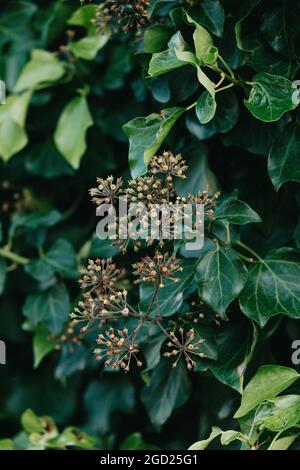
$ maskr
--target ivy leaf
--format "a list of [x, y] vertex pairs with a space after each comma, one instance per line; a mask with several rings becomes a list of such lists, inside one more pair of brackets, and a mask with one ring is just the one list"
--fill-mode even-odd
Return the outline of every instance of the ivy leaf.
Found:
[[259, 73], [254, 76], [252, 80], [252, 88], [248, 100], [244, 100], [245, 105], [250, 112], [258, 119], [265, 122], [278, 121], [284, 113], [297, 107], [299, 103], [299, 99], [297, 91], [291, 82], [287, 79], [283, 77], [266, 73]]
[[194, 450], [192, 451], [201, 450], [205, 450], [212, 441], [217, 437], [221, 435], [222, 435], [223, 431], [220, 428], [216, 427], [212, 427], [212, 430], [210, 435], [207, 439], [199, 441], [195, 443], [188, 448], [188, 450]]
[[171, 29], [163, 25], [154, 25], [156, 24], [150, 26], [145, 30], [144, 35], [144, 51], [148, 53], [156, 53], [161, 51], [165, 49], [165, 48], [168, 43], [170, 36]]
[[1, 439], [0, 442], [0, 450], [3, 451], [14, 450], [13, 441], [10, 439]]
[[199, 294], [203, 301], [209, 305], [212, 309], [220, 314], [224, 318], [226, 318], [225, 312], [228, 306], [241, 292], [245, 285], [247, 277], [247, 270], [244, 264], [238, 258], [234, 251], [229, 248], [221, 246], [216, 242], [215, 249], [207, 252], [200, 259], [196, 269], [196, 277]]
[[[87, 416], [88, 416], [88, 425], [91, 432], [98, 433], [102, 435], [106, 434], [110, 428], [110, 422], [115, 412], [129, 413], [132, 411], [135, 403], [134, 388], [128, 377], [114, 374], [107, 374], [99, 381], [95, 381], [90, 383], [84, 395], [84, 404]], [[123, 400], [119, 400], [121, 396]], [[100, 402], [102, 406], [98, 406]]]
[[270, 152], [268, 162], [268, 173], [277, 192], [282, 185], [282, 184], [288, 181], [295, 181], [300, 182], [300, 126], [297, 120], [289, 124], [278, 137], [275, 141]]
[[[176, 368], [173, 368], [170, 361], [163, 359], [152, 374], [150, 382], [142, 391], [142, 400], [147, 410], [152, 423], [156, 426], [160, 426], [166, 422], [174, 409], [184, 404], [190, 395], [191, 389], [191, 383], [183, 360], [179, 362]], [[157, 394], [157, 390], [160, 390], [159, 394]]]
[[5, 286], [6, 276], [6, 263], [3, 257], [0, 257], [0, 295], [2, 294]]
[[141, 434], [139, 433], [134, 433], [130, 435], [122, 442], [120, 449], [121, 450], [158, 450], [160, 449], [156, 446], [151, 444], [145, 443]]
[[18, 79], [14, 89], [14, 92], [18, 93], [28, 89], [32, 90], [36, 88], [46, 87], [60, 79], [65, 73], [65, 67], [64, 63], [58, 60], [56, 54], [43, 50], [37, 49], [32, 52], [31, 59], [24, 67]]
[[55, 272], [51, 266], [44, 260], [42, 259], [37, 259], [39, 260], [34, 260], [25, 265], [24, 268], [25, 272], [45, 286], [45, 285], [49, 286], [55, 283]]
[[201, 124], [205, 124], [209, 122], [214, 116], [216, 111], [217, 105], [215, 100], [208, 91], [204, 91], [200, 96], [197, 102], [196, 109], [196, 114]]
[[216, 209], [215, 213], [216, 219], [220, 219], [230, 223], [240, 225], [244, 225], [250, 223], [256, 223], [261, 222], [260, 216], [246, 203], [234, 197], [230, 197], [223, 201]]
[[153, 113], [146, 117], [137, 117], [123, 126], [124, 131], [129, 138], [130, 145], [129, 150], [129, 163], [132, 177], [135, 178], [145, 173], [148, 165], [152, 157], [160, 147], [166, 137], [179, 117], [185, 112], [185, 108], [169, 108], [162, 110], [160, 114]]
[[41, 325], [36, 329], [33, 339], [34, 366], [32, 367], [37, 368], [45, 357], [52, 351], [54, 350], [55, 346], [55, 341], [52, 339], [50, 339], [50, 334], [47, 328]]
[[97, 35], [89, 36], [85, 37], [77, 41], [70, 41], [70, 48], [74, 55], [79, 58], [86, 60], [91, 61], [95, 59], [100, 49], [102, 49], [107, 43], [110, 37], [110, 34], [105, 35], [95, 34]]
[[45, 256], [46, 261], [54, 271], [72, 279], [76, 277], [77, 273], [77, 267], [76, 254], [73, 247], [71, 243], [64, 239], [58, 239], [47, 252]]
[[58, 149], [68, 162], [74, 169], [78, 169], [80, 164], [81, 159], [85, 152], [87, 147], [86, 140], [86, 132], [93, 124], [93, 119], [90, 112], [84, 91], [81, 94], [70, 101], [64, 109], [58, 121], [54, 136], [55, 143]]
[[234, 127], [238, 121], [239, 113], [239, 107], [237, 98], [235, 94], [229, 90], [227, 93], [220, 93], [216, 95], [217, 108], [214, 117], [210, 121], [205, 124], [201, 124], [196, 116], [194, 118], [191, 114], [187, 116], [186, 123], [188, 130], [199, 140], [207, 139], [218, 133], [226, 133]]
[[176, 54], [176, 51], [184, 52], [185, 51], [190, 51], [190, 50], [183, 37], [180, 31], [179, 31], [173, 35], [168, 44], [168, 49], [165, 51], [153, 54], [149, 64], [149, 68], [148, 72], [151, 77], [155, 77], [159, 76], [183, 66], [187, 64], [179, 59]]
[[199, 61], [201, 65], [205, 65], [209, 64], [210, 65], [214, 64], [217, 60], [218, 56], [218, 49], [213, 45], [213, 41], [212, 37], [208, 31], [186, 13], [185, 14], [187, 21], [195, 26], [195, 30], [193, 36], [194, 44], [196, 55], [196, 57]]
[[242, 50], [246, 50], [243, 43], [242, 38], [242, 29], [244, 20], [247, 18], [252, 11], [261, 1], [262, 0], [244, 0], [242, 5], [241, 6], [237, 21], [235, 26], [235, 30], [236, 40], [238, 48]]
[[266, 402], [259, 410], [255, 417], [254, 421], [255, 425], [258, 425], [260, 429], [267, 429], [273, 432], [281, 432], [297, 425], [300, 420], [300, 395], [285, 395]]
[[241, 393], [242, 394], [244, 378], [248, 364], [251, 361], [257, 340], [257, 329], [254, 324], [250, 324], [244, 319], [236, 323], [230, 322], [222, 323], [215, 332], [215, 340], [217, 348], [217, 358], [213, 361], [201, 361], [197, 363], [196, 370], [209, 369], [217, 379], [217, 380]]
[[196, 6], [189, 9], [188, 13], [192, 19], [193, 19], [198, 23], [206, 27], [214, 34], [219, 37], [222, 37], [223, 33], [224, 26], [225, 16], [224, 10], [222, 4], [219, 0], [203, 0], [200, 4]]
[[184, 299], [184, 295], [186, 291], [191, 289], [191, 283], [193, 274], [194, 266], [192, 263], [184, 265], [184, 271], [177, 273], [176, 276], [181, 281], [175, 283], [169, 279], [164, 280], [164, 288], [159, 288], [156, 299], [152, 307], [149, 312], [149, 306], [151, 303], [155, 289], [152, 285], [150, 286], [146, 284], [141, 284], [140, 291], [140, 311], [149, 315], [157, 316], [158, 312], [157, 302], [159, 302], [159, 307], [160, 315], [165, 316], [170, 316], [179, 311]]
[[271, 400], [292, 384], [299, 378], [299, 374], [294, 369], [276, 365], [266, 365], [259, 368], [256, 374], [247, 385], [242, 396], [241, 404], [234, 416], [236, 418], [240, 418], [246, 415], [258, 405], [267, 400]]
[[294, 435], [285, 436], [276, 440], [277, 441], [273, 441], [269, 447], [268, 450], [287, 450], [296, 439], [298, 438], [299, 434], [292, 434]]
[[25, 129], [25, 120], [32, 93], [31, 91], [23, 93], [19, 96], [13, 95], [9, 96], [5, 104], [0, 106], [0, 155], [6, 162], [12, 156], [20, 151], [27, 145], [28, 141], [27, 135]]
[[250, 318], [256, 321], [262, 327], [266, 324], [270, 317], [281, 313], [293, 318], [300, 318], [300, 286], [298, 280], [300, 277], [300, 252], [289, 248], [282, 248], [272, 252], [264, 259], [258, 260], [250, 270], [247, 282], [239, 300], [242, 311]]
[[97, 28], [97, 26], [93, 24], [93, 19], [95, 19], [97, 12], [98, 6], [95, 4], [87, 4], [89, 5], [84, 5], [79, 7], [72, 15], [68, 20], [68, 24], [77, 26], [81, 26], [85, 28], [88, 32], [92, 34], [96, 32]]
[[70, 309], [70, 303], [69, 294], [64, 284], [59, 283], [54, 286], [50, 287], [46, 292], [31, 294], [27, 296], [23, 309], [23, 313], [30, 321], [34, 325], [38, 325], [43, 322], [48, 328], [51, 334], [58, 335], [69, 317]]

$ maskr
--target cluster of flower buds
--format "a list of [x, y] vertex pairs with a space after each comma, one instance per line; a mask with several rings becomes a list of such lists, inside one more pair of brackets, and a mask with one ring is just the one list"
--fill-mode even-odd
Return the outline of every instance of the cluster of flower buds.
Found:
[[167, 175], [168, 182], [173, 180], [173, 176], [185, 179], [186, 177], [185, 173], [188, 169], [188, 167], [180, 154], [174, 156], [171, 151], [166, 151], [160, 156], [155, 156], [150, 163], [150, 170], [152, 174], [162, 173]]
[[103, 0], [97, 9], [96, 16], [92, 22], [96, 25], [99, 32], [108, 27], [114, 30], [114, 24], [122, 25], [122, 31], [126, 33], [130, 31], [134, 31], [138, 34], [148, 23], [148, 13], [150, 4], [150, 0]]
[[128, 372], [130, 368], [132, 358], [134, 358], [138, 367], [142, 367], [142, 362], [138, 359], [137, 355], [139, 352], [138, 345], [135, 341], [134, 335], [129, 335], [128, 329], [126, 328], [116, 331], [111, 327], [108, 331], [98, 336], [97, 343], [98, 347], [93, 351], [98, 361], [105, 359], [105, 366], [109, 366], [113, 368], [121, 367], [126, 372]]
[[165, 287], [164, 281], [168, 280], [176, 283], [180, 281], [178, 274], [183, 271], [179, 261], [175, 256], [171, 256], [167, 253], [163, 254], [157, 251], [151, 259], [148, 255], [141, 260], [133, 265], [134, 270], [133, 273], [139, 278], [134, 282], [139, 283], [151, 283], [161, 288]]
[[92, 293], [100, 294], [105, 292], [109, 287], [113, 287], [120, 277], [121, 272], [111, 258], [103, 259], [89, 260], [87, 268], [81, 270], [81, 275], [79, 281], [80, 286], [84, 291]]
[[122, 178], [119, 178], [115, 181], [113, 176], [109, 176], [107, 179], [97, 178], [98, 187], [91, 188], [89, 192], [92, 197], [92, 201], [98, 206], [102, 204], [115, 204], [118, 200], [122, 193], [121, 190], [122, 190], [123, 182]]
[[164, 353], [164, 357], [176, 359], [172, 366], [173, 367], [177, 367], [179, 360], [183, 354], [187, 367], [187, 369], [191, 370], [195, 367], [196, 363], [190, 356], [195, 355], [202, 359], [208, 357], [201, 351], [200, 346], [204, 344], [205, 340], [203, 339], [196, 339], [196, 334], [194, 329], [190, 329], [187, 333], [181, 326], [179, 329], [179, 335], [176, 335], [175, 332], [170, 332], [169, 335], [170, 340], [167, 344], [171, 351]]
[[211, 220], [215, 220], [215, 209], [217, 205], [219, 197], [220, 197], [221, 193], [219, 192], [213, 193], [215, 194], [210, 194], [208, 188], [206, 190], [200, 191], [195, 195], [189, 193], [188, 200], [189, 203], [193, 203], [204, 206], [205, 210], [204, 212], [206, 217]]

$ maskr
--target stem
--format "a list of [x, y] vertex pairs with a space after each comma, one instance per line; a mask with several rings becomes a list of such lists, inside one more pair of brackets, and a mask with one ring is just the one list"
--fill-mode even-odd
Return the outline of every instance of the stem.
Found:
[[186, 108], [186, 111], [188, 111], [194, 108], [195, 106], [196, 108], [197, 102], [198, 101], [195, 102]]
[[219, 91], [223, 91], [232, 87], [236, 85], [233, 83], [231, 83], [223, 87], [216, 89], [216, 93], [221, 92]]
[[250, 247], [239, 240], [234, 243], [236, 244], [242, 248], [246, 251], [247, 251], [259, 261], [263, 262], [263, 259], [252, 249]]
[[25, 265], [29, 263], [30, 261], [29, 259], [12, 252], [5, 248], [0, 248], [0, 256], [1, 256], [10, 260], [16, 263], [21, 265]]
[[218, 54], [218, 57], [219, 59], [222, 63], [226, 69], [229, 73], [232, 78], [235, 79], [235, 78], [234, 74], [232, 70], [225, 60], [224, 60], [220, 54]]

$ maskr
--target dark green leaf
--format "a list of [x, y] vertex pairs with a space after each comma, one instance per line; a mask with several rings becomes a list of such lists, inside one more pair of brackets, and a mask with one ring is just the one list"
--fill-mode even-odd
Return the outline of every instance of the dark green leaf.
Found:
[[145, 173], [151, 158], [160, 147], [178, 118], [182, 115], [186, 108], [167, 108], [169, 109], [162, 110], [160, 114], [153, 113], [146, 117], [138, 117], [127, 123], [123, 128], [130, 141], [129, 156], [129, 161], [132, 177], [135, 178]]
[[244, 225], [250, 223], [256, 223], [261, 222], [261, 218], [249, 205], [242, 201], [234, 197], [230, 197], [225, 200], [218, 206], [215, 212], [216, 219], [220, 219], [230, 223], [240, 225]]
[[[166, 422], [174, 409], [182, 405], [188, 398], [191, 390], [191, 386], [187, 371], [184, 362], [180, 361], [177, 367], [173, 368], [171, 362], [163, 359], [159, 365], [152, 374], [150, 383], [143, 388], [142, 395], [142, 400], [147, 410], [151, 420], [155, 426], [160, 426]], [[159, 390], [160, 394], [157, 394], [157, 390]]]
[[254, 76], [252, 80], [252, 88], [248, 100], [244, 100], [245, 105], [250, 112], [257, 118], [265, 122], [277, 121], [287, 111], [295, 109], [299, 105], [299, 100], [297, 91], [291, 82], [284, 77], [273, 75], [266, 73], [259, 73]]
[[227, 307], [241, 292], [246, 282], [247, 276], [247, 270], [243, 263], [238, 258], [234, 251], [229, 248], [223, 247], [216, 243], [215, 249], [206, 253], [199, 261], [196, 272], [196, 277], [199, 293], [204, 302], [208, 304], [212, 309], [220, 314], [224, 318]]
[[282, 185], [282, 184], [288, 181], [295, 181], [300, 182], [300, 124], [296, 121], [289, 124], [278, 137], [275, 141], [270, 152], [268, 162], [268, 171], [273, 184], [277, 191]]
[[189, 15], [196, 21], [200, 24], [206, 27], [214, 34], [219, 37], [222, 37], [223, 33], [224, 23], [225, 19], [225, 15], [223, 7], [219, 0], [203, 0], [199, 6], [195, 6], [188, 10]]
[[256, 262], [249, 272], [248, 280], [240, 298], [240, 305], [243, 312], [250, 318], [254, 320], [263, 327], [272, 316], [279, 314], [285, 314], [293, 318], [300, 318], [300, 286], [298, 281], [300, 274], [300, 252], [289, 248], [283, 248], [278, 250], [271, 252], [266, 258]]
[[68, 292], [64, 284], [59, 283], [44, 292], [35, 294], [30, 294], [26, 299], [23, 309], [23, 313], [30, 321], [34, 325], [39, 325], [40, 323], [44, 323], [52, 334], [56, 335], [60, 333], [62, 329], [69, 317], [70, 311], [70, 301]]

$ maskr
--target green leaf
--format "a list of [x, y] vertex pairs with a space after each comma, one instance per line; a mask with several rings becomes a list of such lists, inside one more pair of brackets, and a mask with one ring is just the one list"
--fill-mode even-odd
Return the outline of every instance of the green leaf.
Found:
[[25, 431], [29, 434], [34, 433], [42, 434], [46, 431], [47, 421], [44, 417], [39, 417], [30, 409], [28, 409], [22, 414], [21, 419], [22, 426]]
[[41, 293], [31, 294], [27, 296], [23, 309], [23, 313], [30, 321], [34, 325], [38, 325], [42, 322], [48, 327], [50, 332], [55, 335], [59, 334], [69, 317], [70, 309], [70, 301], [68, 292], [64, 284], [59, 283], [51, 287], [46, 291]]
[[201, 124], [195, 115], [193, 118], [192, 114], [187, 115], [186, 123], [188, 130], [199, 140], [207, 139], [218, 133], [226, 133], [232, 129], [237, 123], [239, 115], [239, 107], [237, 98], [235, 94], [229, 90], [225, 93], [219, 93], [215, 96], [217, 107], [214, 117], [207, 124]]
[[22, 71], [15, 86], [14, 91], [17, 93], [28, 89], [33, 90], [37, 88], [46, 87], [58, 81], [65, 73], [65, 66], [63, 62], [60, 62], [55, 54], [44, 50], [37, 49], [32, 51], [31, 59], [25, 66]]
[[170, 36], [171, 29], [163, 25], [154, 25], [156, 24], [150, 26], [145, 30], [144, 35], [144, 51], [148, 53], [156, 53], [164, 50], [169, 40]]
[[217, 437], [221, 435], [222, 435], [223, 431], [219, 428], [217, 427], [213, 427], [210, 435], [207, 439], [199, 441], [195, 443], [188, 448], [188, 450], [205, 450], [212, 441]]
[[225, 13], [222, 4], [219, 0], [203, 0], [200, 4], [196, 6], [189, 9], [188, 13], [192, 19], [194, 19], [197, 23], [201, 24], [206, 27], [214, 34], [219, 37], [222, 37], [223, 33], [225, 17]]
[[[237, 323], [227, 322], [219, 326], [215, 334], [215, 339], [217, 346], [217, 354], [218, 356], [216, 361], [210, 361], [204, 364], [220, 382], [242, 393], [244, 378], [248, 364], [251, 361], [257, 340], [257, 330], [254, 325], [250, 325], [244, 320]], [[201, 363], [197, 363], [196, 370], [203, 370]]]
[[38, 281], [44, 284], [51, 283], [55, 282], [55, 272], [52, 268], [45, 260], [41, 259], [37, 260], [34, 260], [30, 262], [24, 266], [25, 272]]
[[258, 119], [265, 122], [270, 122], [279, 120], [284, 113], [297, 107], [299, 103], [299, 100], [297, 92], [295, 94], [295, 88], [289, 80], [283, 77], [266, 73], [259, 73], [254, 76], [252, 80], [252, 88], [248, 100], [244, 100], [245, 105], [250, 112]]
[[42, 361], [50, 352], [54, 350], [56, 342], [52, 339], [50, 339], [50, 334], [47, 328], [40, 326], [35, 332], [33, 339], [34, 367], [35, 369], [39, 366]]
[[246, 203], [234, 197], [231, 197], [224, 200], [216, 209], [215, 213], [216, 219], [220, 219], [230, 223], [240, 225], [244, 225], [250, 223], [257, 223], [261, 222], [260, 216]]
[[58, 121], [54, 136], [55, 143], [58, 149], [68, 162], [74, 169], [78, 169], [80, 164], [81, 159], [85, 152], [87, 147], [86, 140], [86, 135], [87, 131], [93, 124], [93, 119], [90, 113], [86, 97], [83, 92], [81, 94], [70, 101], [64, 109]]
[[204, 91], [200, 96], [197, 102], [196, 109], [196, 114], [201, 124], [205, 124], [209, 122], [214, 116], [216, 111], [217, 105], [215, 100], [208, 91]]
[[151, 444], [145, 443], [143, 438], [141, 434], [137, 432], [130, 435], [123, 441], [121, 445], [120, 450], [157, 450], [160, 449], [156, 446]]
[[242, 36], [242, 29], [244, 20], [247, 18], [252, 11], [261, 1], [262, 0], [244, 0], [241, 6], [238, 17], [235, 27], [235, 32], [237, 45], [239, 49], [244, 50], [245, 50], [243, 43]]
[[74, 55], [78, 58], [86, 60], [91, 61], [95, 59], [98, 53], [107, 43], [110, 37], [110, 34], [104, 35], [97, 34], [93, 36], [88, 36], [81, 39], [77, 41], [70, 42], [70, 48]]
[[289, 248], [283, 248], [272, 252], [264, 259], [257, 261], [250, 270], [247, 282], [239, 300], [242, 311], [250, 318], [256, 321], [262, 327], [266, 324], [270, 317], [279, 314], [285, 314], [293, 318], [300, 318], [300, 286], [298, 280], [300, 276], [300, 252]]
[[183, 66], [187, 63], [181, 60], [180, 60], [176, 54], [176, 51], [182, 52], [186, 52], [190, 51], [190, 50], [183, 37], [180, 31], [179, 31], [173, 35], [168, 44], [168, 49], [162, 52], [156, 53], [153, 54], [149, 64], [149, 68], [148, 72], [151, 77], [155, 77], [159, 76]]
[[81, 449], [87, 449], [85, 450], [93, 449], [97, 441], [95, 437], [90, 436], [79, 429], [75, 427], [66, 427], [60, 435], [54, 438], [47, 440], [47, 448], [54, 449], [64, 449], [68, 447], [75, 447]]
[[132, 177], [135, 178], [145, 173], [152, 156], [154, 156], [156, 152], [160, 147], [177, 120], [184, 112], [186, 108], [167, 108], [159, 114], [153, 113], [146, 117], [137, 117], [123, 126], [124, 131], [128, 137], [130, 142], [129, 153], [129, 163]]
[[31, 229], [35, 229], [43, 227], [50, 227], [58, 223], [62, 219], [62, 215], [58, 210], [53, 209], [48, 212], [37, 211], [33, 213], [26, 214], [22, 213], [17, 213], [13, 216], [9, 234], [13, 236], [17, 228], [22, 227], [30, 228]]
[[13, 443], [11, 439], [1, 439], [0, 442], [0, 451], [5, 451], [14, 450], [14, 448]]
[[84, 402], [86, 413], [88, 417], [88, 425], [91, 432], [98, 433], [102, 435], [106, 434], [110, 428], [110, 423], [115, 413], [124, 414], [132, 412], [135, 403], [134, 388], [128, 377], [123, 375], [107, 374], [99, 381], [95, 381], [90, 383], [84, 395]]
[[25, 129], [25, 121], [28, 108], [32, 95], [31, 91], [28, 91], [19, 96], [13, 95], [9, 96], [5, 104], [0, 106], [0, 155], [6, 162], [12, 156], [20, 151], [27, 145], [28, 141], [27, 135]]
[[1, 296], [4, 290], [6, 278], [6, 263], [3, 257], [0, 256], [0, 294]]
[[97, 27], [93, 24], [92, 20], [95, 19], [97, 13], [98, 5], [94, 4], [88, 4], [86, 5], [80, 6], [72, 15], [68, 20], [68, 24], [77, 26], [81, 26], [85, 28], [88, 32], [94, 33]]
[[258, 425], [260, 429], [267, 429], [273, 432], [281, 432], [297, 425], [300, 421], [300, 395], [285, 395], [266, 402], [266, 403], [261, 406], [255, 417], [254, 421], [255, 425]]
[[146, 313], [149, 315], [157, 316], [157, 303], [159, 300], [160, 314], [163, 316], [170, 316], [179, 311], [184, 299], [185, 291], [191, 287], [194, 265], [186, 263], [184, 266], [184, 270], [176, 275], [180, 282], [174, 283], [173, 281], [166, 279], [164, 283], [165, 287], [158, 290], [156, 300], [149, 312], [149, 306], [152, 300], [154, 292], [154, 287], [146, 284], [141, 284], [140, 291], [140, 305], [139, 305], [141, 312]]
[[269, 450], [287, 450], [296, 439], [298, 438], [299, 434], [295, 434], [293, 435], [287, 436], [280, 438], [275, 441], [273, 441], [268, 449]]
[[[152, 374], [150, 382], [142, 391], [142, 400], [146, 408], [152, 423], [156, 426], [160, 426], [166, 422], [171, 415], [173, 410], [174, 409], [184, 404], [188, 398], [191, 391], [191, 386], [187, 371], [184, 362], [180, 361], [177, 367], [173, 368], [170, 361], [163, 359]], [[159, 394], [156, 393], [159, 389]]]
[[77, 274], [77, 267], [76, 254], [74, 249], [71, 243], [64, 239], [57, 239], [54, 243], [50, 249], [46, 252], [45, 257], [46, 262], [49, 264], [54, 271], [66, 277], [75, 278]]
[[247, 270], [243, 263], [238, 258], [234, 251], [231, 248], [223, 247], [216, 243], [215, 249], [207, 252], [200, 259], [196, 271], [196, 279], [200, 297], [215, 311], [219, 313], [224, 318], [226, 318], [225, 312], [228, 306], [240, 293], [245, 285], [247, 278]]
[[273, 365], [266, 365], [259, 368], [256, 374], [247, 385], [243, 393], [241, 404], [234, 416], [236, 418], [240, 418], [244, 416], [260, 404], [267, 400], [271, 400], [292, 384], [299, 378], [299, 374], [293, 369], [281, 366]]
[[282, 185], [282, 184], [288, 181], [295, 181], [300, 182], [300, 124], [296, 121], [289, 124], [278, 137], [275, 141], [270, 152], [268, 162], [268, 173], [277, 192]]

